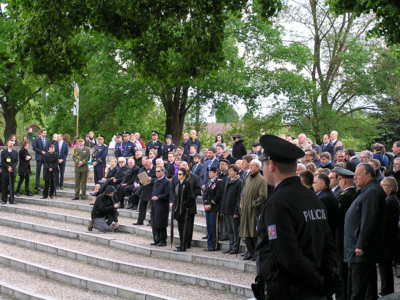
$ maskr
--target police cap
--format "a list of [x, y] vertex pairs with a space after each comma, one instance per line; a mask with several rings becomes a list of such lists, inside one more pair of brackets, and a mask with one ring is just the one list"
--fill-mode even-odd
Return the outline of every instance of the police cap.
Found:
[[354, 177], [354, 172], [351, 171], [347, 169], [340, 167], [335, 167], [333, 170], [336, 174], [344, 177], [350, 177], [348, 178]]
[[159, 133], [159, 132], [155, 130], [152, 131], [152, 136], [153, 136], [157, 135], [158, 137]]
[[285, 140], [274, 135], [263, 135], [260, 139], [260, 143], [264, 150], [264, 157], [261, 157], [260, 160], [271, 160], [275, 161], [279, 163], [295, 163], [298, 158], [304, 157], [305, 154], [304, 151], [295, 145]]
[[172, 139], [172, 135], [171, 134], [167, 134], [165, 137], [165, 139]]

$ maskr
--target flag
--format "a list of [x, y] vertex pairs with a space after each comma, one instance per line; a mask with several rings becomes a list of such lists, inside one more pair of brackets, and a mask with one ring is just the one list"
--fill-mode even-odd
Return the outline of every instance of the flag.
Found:
[[74, 91], [73, 89], [73, 92], [75, 100], [75, 102], [73, 108], [73, 115], [76, 116], [79, 114], [79, 86], [75, 81], [73, 84]]

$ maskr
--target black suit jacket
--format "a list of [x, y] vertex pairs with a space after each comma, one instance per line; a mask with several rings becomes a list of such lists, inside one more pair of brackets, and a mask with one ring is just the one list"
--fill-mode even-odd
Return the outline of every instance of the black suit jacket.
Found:
[[33, 141], [32, 146], [35, 153], [35, 159], [38, 161], [43, 160], [43, 158], [42, 151], [47, 152], [50, 144], [50, 140], [46, 138], [45, 139], [44, 144], [41, 137], [38, 137]]
[[337, 225], [338, 205], [337, 200], [336, 200], [334, 195], [331, 191], [331, 190], [327, 189], [322, 191], [318, 194], [318, 198], [322, 201], [326, 208], [327, 209], [327, 213], [328, 223], [331, 229], [333, 237], [335, 234]]

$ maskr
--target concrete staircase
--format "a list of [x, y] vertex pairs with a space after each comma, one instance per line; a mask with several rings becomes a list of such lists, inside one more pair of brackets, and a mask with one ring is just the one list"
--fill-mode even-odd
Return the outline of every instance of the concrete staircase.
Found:
[[[43, 200], [38, 196], [30, 197], [22, 196], [16, 198], [17, 204], [0, 206], [0, 246], [2, 250], [0, 257], [0, 275], [3, 280], [0, 284], [0, 298], [13, 299], [202, 299], [246, 299], [252, 296], [250, 284], [254, 279], [255, 263], [241, 260], [240, 257], [219, 252], [204, 252], [206, 240], [201, 239], [205, 232], [204, 212], [199, 204], [199, 212], [196, 216], [193, 247], [186, 252], [174, 252], [170, 246], [164, 247], [150, 246], [152, 239], [151, 228], [147, 226], [132, 226], [137, 217], [137, 211], [120, 209], [121, 233], [103, 233], [87, 231], [91, 207], [87, 201], [72, 201], [72, 184], [67, 182], [65, 190], [59, 191], [55, 199]], [[227, 243], [222, 243], [223, 248], [227, 247]]]

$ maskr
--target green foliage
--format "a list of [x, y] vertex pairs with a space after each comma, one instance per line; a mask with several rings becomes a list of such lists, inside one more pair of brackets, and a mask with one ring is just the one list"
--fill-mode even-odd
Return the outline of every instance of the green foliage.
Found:
[[238, 122], [240, 118], [239, 115], [232, 105], [228, 103], [221, 103], [217, 106], [215, 116], [216, 114], [216, 121], [219, 123], [229, 123]]
[[367, 14], [371, 12], [375, 13], [377, 22], [372, 32], [373, 34], [385, 37], [388, 42], [394, 44], [400, 42], [400, 2], [395, 0], [330, 0], [329, 2], [333, 10], [337, 13], [353, 12], [359, 14]]

